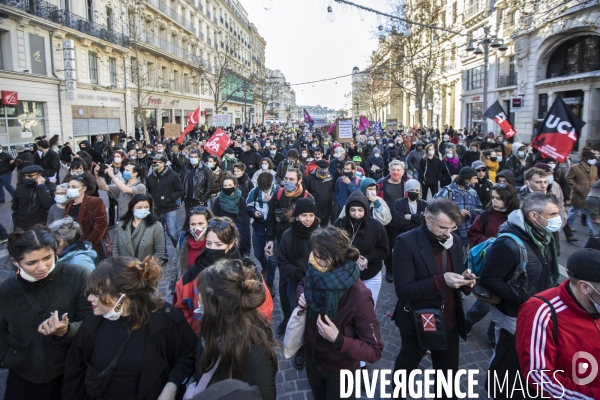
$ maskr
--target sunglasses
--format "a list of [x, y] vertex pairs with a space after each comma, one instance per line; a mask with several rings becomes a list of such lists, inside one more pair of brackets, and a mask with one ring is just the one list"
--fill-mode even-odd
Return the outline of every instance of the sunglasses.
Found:
[[485, 168], [480, 168], [482, 169], [478, 169], [475, 171], [480, 172], [485, 172], [488, 170]]
[[194, 212], [201, 213], [206, 213], [208, 210], [209, 209], [205, 206], [199, 206], [191, 209], [190, 213], [196, 213]]
[[208, 225], [208, 228], [213, 228], [218, 225], [219, 229], [225, 229], [229, 224], [229, 222], [227, 221], [220, 221], [220, 223], [216, 220], [210, 220], [207, 225]]

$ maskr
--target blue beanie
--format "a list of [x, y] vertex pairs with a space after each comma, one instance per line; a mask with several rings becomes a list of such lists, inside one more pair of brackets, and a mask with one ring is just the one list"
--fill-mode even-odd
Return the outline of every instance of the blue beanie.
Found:
[[366, 194], [366, 191], [369, 186], [376, 185], [376, 181], [371, 178], [365, 178], [361, 180], [360, 187], [361, 192], [363, 192], [363, 194]]

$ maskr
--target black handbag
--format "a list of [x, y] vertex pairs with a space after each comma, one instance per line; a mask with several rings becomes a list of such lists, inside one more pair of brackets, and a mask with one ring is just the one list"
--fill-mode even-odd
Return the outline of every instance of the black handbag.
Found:
[[88, 346], [84, 359], [87, 369], [86, 368], [85, 386], [87, 394], [92, 398], [102, 398], [102, 397], [110, 385], [115, 368], [133, 332], [130, 330], [126, 339], [115, 356], [115, 357], [104, 370], [100, 371], [91, 365], [89, 361], [91, 350], [93, 346]]
[[[447, 350], [447, 345], [446, 332], [444, 318], [444, 310], [445, 288], [441, 296], [441, 306], [435, 306], [431, 304], [419, 307], [413, 302], [410, 307], [413, 314], [419, 344], [422, 349], [435, 350]], [[445, 274], [447, 267], [447, 250], [443, 250], [442, 255], [442, 273]]]

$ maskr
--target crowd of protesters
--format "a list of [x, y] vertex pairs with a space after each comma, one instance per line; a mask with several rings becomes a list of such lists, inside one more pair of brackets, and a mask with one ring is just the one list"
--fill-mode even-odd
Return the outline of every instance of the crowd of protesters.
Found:
[[[12, 234], [0, 226], [0, 240], [8, 242], [8, 252], [16, 274], [0, 284], [0, 366], [9, 370], [5, 399], [216, 399], [234, 387], [241, 398], [277, 399], [275, 379], [285, 331], [299, 309], [307, 310], [303, 344], [294, 354], [293, 366], [305, 370], [314, 399], [335, 399], [340, 397], [340, 369], [362, 369], [380, 359], [384, 346], [375, 309], [383, 283], [393, 284], [398, 300], [392, 315], [402, 341], [393, 369], [412, 372], [429, 352], [434, 369], [457, 372], [460, 367], [459, 342], [468, 338], [474, 325], [491, 313], [487, 336], [494, 353], [490, 367], [507, 364], [507, 348], [519, 355], [516, 367], [531, 386], [542, 381], [538, 369], [565, 370], [544, 392], [556, 398], [558, 384], [576, 398], [600, 399], [600, 378], [583, 387], [573, 380], [571, 358], [582, 349], [600, 359], [600, 346], [579, 337], [596, 337], [600, 315], [600, 188], [595, 151], [585, 146], [562, 164], [515, 139], [452, 128], [354, 129], [354, 139], [342, 142], [319, 128], [299, 124], [289, 128], [277, 125], [226, 129], [232, 145], [217, 154], [204, 148], [215, 129], [197, 128], [179, 143], [154, 132], [150, 141], [120, 133], [117, 143], [101, 136], [79, 142], [77, 149], [40, 137], [32, 147], [17, 146], [18, 157], [0, 151], [0, 168], [3, 185], [12, 197]], [[568, 259], [567, 280], [559, 280], [559, 233], [562, 229], [569, 244], [576, 243], [575, 229], [589, 229], [590, 241]], [[418, 316], [431, 309], [438, 325], [436, 336], [428, 335]], [[284, 312], [275, 329], [270, 328], [276, 298]], [[171, 271], [166, 297], [157, 290], [166, 270]], [[464, 296], [477, 297], [470, 309], [463, 308]], [[186, 213], [183, 227], [177, 224], [178, 209]], [[16, 167], [17, 185], [14, 189], [9, 178]]]

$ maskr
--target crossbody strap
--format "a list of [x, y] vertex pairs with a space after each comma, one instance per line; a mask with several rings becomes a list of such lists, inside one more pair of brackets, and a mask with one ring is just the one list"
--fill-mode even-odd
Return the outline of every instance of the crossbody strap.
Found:
[[552, 327], [552, 331], [553, 339], [555, 344], [557, 343], [558, 335], [558, 327], [557, 314], [555, 309], [552, 303], [547, 299], [543, 297], [535, 295], [534, 297], [544, 302], [549, 306], [551, 313], [551, 317], [553, 326]]
[[145, 221], [140, 222], [144, 224], [144, 226], [141, 235], [135, 250], [134, 255], [137, 259], [138, 257], [138, 253], [139, 247], [142, 241], [142, 240], [147, 228], [147, 224], [145, 224]]
[[[442, 275], [446, 275], [445, 274], [447, 271], [447, 251], [445, 248], [442, 252]], [[445, 301], [446, 288], [445, 286], [442, 292], [442, 307]]]
[[26, 292], [25, 290], [19, 282], [18, 285], [20, 288], [23, 294], [34, 310], [37, 316], [43, 318], [47, 313], [44, 308], [40, 306], [38, 302], [33, 298], [30, 293]]

